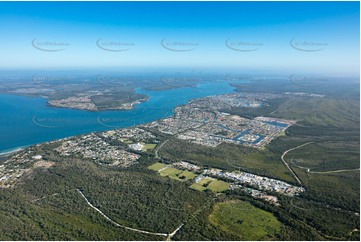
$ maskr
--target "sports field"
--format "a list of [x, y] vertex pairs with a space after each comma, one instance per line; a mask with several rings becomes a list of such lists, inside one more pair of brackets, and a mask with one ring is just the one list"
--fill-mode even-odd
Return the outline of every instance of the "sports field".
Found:
[[213, 181], [206, 187], [209, 189], [213, 191], [214, 192], [220, 192], [228, 190], [229, 186], [229, 183], [223, 181], [215, 180], [217, 181]]
[[198, 191], [203, 191], [207, 189], [207, 188], [196, 183], [195, 183], [191, 185], [190, 188]]
[[142, 151], [153, 150], [156, 146], [156, 144], [146, 144], [142, 147]]
[[156, 163], [152, 165], [147, 168], [155, 171], [157, 171], [165, 167], [167, 165], [160, 163]]

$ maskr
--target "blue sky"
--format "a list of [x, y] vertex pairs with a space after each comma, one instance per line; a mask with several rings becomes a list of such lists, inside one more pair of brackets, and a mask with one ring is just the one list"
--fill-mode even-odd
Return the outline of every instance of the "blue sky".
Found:
[[[358, 74], [360, 62], [359, 49], [359, 2], [168, 2], [0, 2], [0, 68], [30, 69], [35, 68], [87, 68], [170, 67], [252, 69], [292, 72], [296, 71], [345, 74]], [[101, 48], [124, 51], [108, 51]], [[52, 42], [53, 46], [44, 45]]]

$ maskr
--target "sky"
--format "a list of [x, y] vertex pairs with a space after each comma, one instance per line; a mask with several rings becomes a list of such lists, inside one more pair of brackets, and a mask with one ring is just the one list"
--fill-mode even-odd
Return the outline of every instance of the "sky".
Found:
[[167, 67], [176, 68], [247, 69], [292, 72], [311, 72], [359, 75], [360, 55], [359, 2], [353, 2], [0, 2], [0, 69], [95, 68], [135, 68], [139, 67], [156, 68]]

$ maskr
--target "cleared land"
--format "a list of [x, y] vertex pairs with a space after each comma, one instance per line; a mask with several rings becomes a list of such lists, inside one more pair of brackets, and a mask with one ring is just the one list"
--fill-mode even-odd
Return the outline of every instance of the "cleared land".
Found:
[[156, 163], [152, 165], [147, 168], [156, 171], [162, 170], [158, 173], [162, 176], [166, 176], [173, 179], [180, 181], [186, 181], [192, 179], [194, 179], [197, 175], [189, 171], [185, 171], [177, 169], [173, 167], [166, 167], [167, 165], [160, 163]]
[[197, 183], [202, 186], [206, 186], [213, 181], [217, 180], [214, 178], [208, 177], [206, 177], [202, 179]]
[[230, 233], [238, 237], [242, 240], [267, 240], [271, 239], [279, 233], [281, 229], [281, 223], [270, 213], [255, 207], [247, 202], [239, 201], [228, 201], [226, 202], [218, 203], [214, 205], [212, 213], [209, 216], [209, 221], [214, 225], [218, 227], [228, 233]]
[[210, 190], [214, 192], [222, 192], [228, 190], [229, 186], [229, 183], [215, 179], [215, 178], [208, 177], [204, 177], [197, 183], [192, 184], [190, 187], [191, 188], [199, 191]]
[[[166, 167], [166, 165], [161, 163], [156, 163], [152, 165], [147, 168], [155, 171], [159, 171], [160, 176], [168, 177], [179, 181], [185, 181], [193, 179], [197, 177], [197, 175], [189, 171], [184, 171], [177, 169], [173, 167]], [[215, 178], [208, 177], [204, 177], [197, 183], [192, 184], [190, 187], [191, 188], [199, 191], [210, 190], [214, 192], [221, 192], [225, 191], [229, 189], [229, 183], [215, 179]], [[167, 168], [163, 169], [161, 169], [165, 167]]]
[[156, 146], [156, 144], [146, 144], [142, 147], [142, 151], [153, 150]]
[[209, 189], [213, 191], [214, 192], [222, 192], [228, 190], [229, 186], [229, 183], [225, 183], [227, 182], [216, 180], [218, 181], [214, 181], [210, 183], [207, 187]]
[[182, 173], [182, 171], [172, 167], [168, 167], [160, 171], [160, 175], [163, 176], [174, 176], [178, 174]]
[[178, 178], [181, 180], [185, 180], [194, 179], [197, 175], [191, 172], [187, 171], [184, 171], [178, 175]]
[[148, 167], [148, 168], [152, 170], [157, 171], [165, 167], [166, 167], [166, 165], [161, 163], [156, 163], [152, 165]]
[[196, 183], [195, 183], [191, 185], [190, 188], [198, 191], [203, 191], [207, 189], [207, 188], [203, 186]]

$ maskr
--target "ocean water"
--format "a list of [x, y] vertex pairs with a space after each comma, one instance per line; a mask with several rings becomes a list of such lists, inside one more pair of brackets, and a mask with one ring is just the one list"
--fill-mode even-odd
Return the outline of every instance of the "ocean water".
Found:
[[145, 123], [171, 116], [175, 107], [186, 103], [192, 99], [213, 95], [224, 94], [233, 92], [233, 88], [226, 82], [220, 82], [201, 83], [197, 87], [157, 91], [149, 91], [138, 89], [137, 92], [148, 95], [150, 97], [148, 101], [137, 105], [134, 109], [127, 111], [113, 111], [93, 112], [60, 108], [54, 108], [46, 105], [46, 99], [42, 98], [36, 98], [3, 94], [0, 95], [0, 154], [14, 149], [52, 140], [87, 133], [94, 131], [101, 131], [127, 127]]

